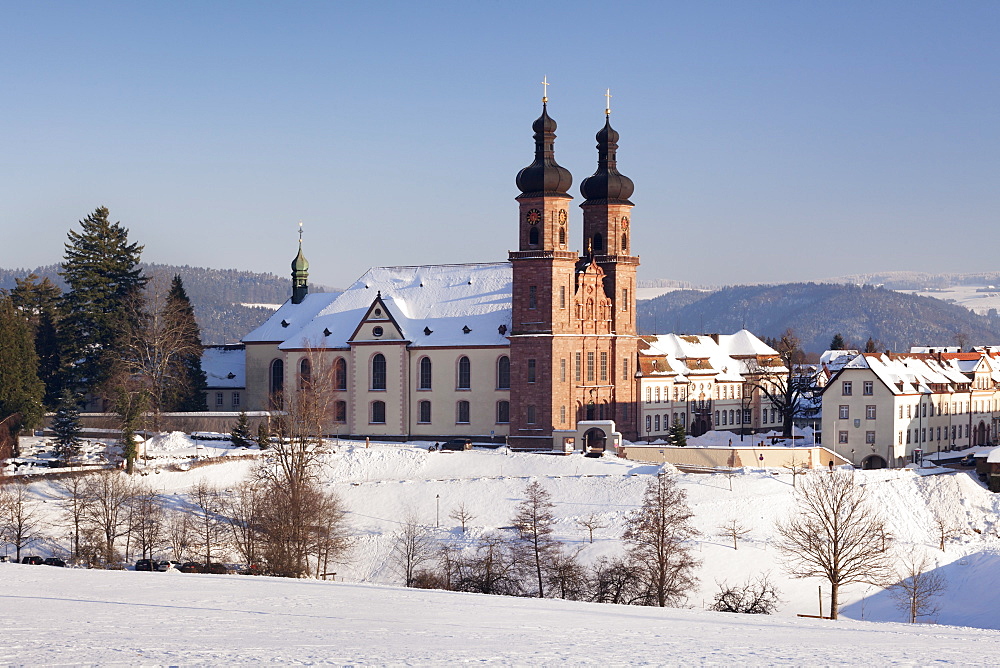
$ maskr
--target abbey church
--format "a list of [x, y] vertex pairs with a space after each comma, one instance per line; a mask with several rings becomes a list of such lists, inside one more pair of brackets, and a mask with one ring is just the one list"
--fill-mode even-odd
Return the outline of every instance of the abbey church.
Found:
[[[542, 114], [534, 123], [534, 161], [517, 174], [516, 248], [503, 263], [373, 267], [341, 294], [309, 294], [302, 244], [292, 265], [293, 295], [265, 323], [246, 336], [246, 410], [283, 409], [323, 370], [323, 385], [330, 390], [328, 433], [406, 440], [435, 440], [458, 436], [506, 442], [517, 448], [546, 449], [574, 442], [576, 447], [601, 446], [611, 430], [588, 428], [596, 424], [608, 425], [627, 441], [650, 436], [653, 423], [660, 432], [660, 414], [648, 414], [653, 406], [638, 402], [644, 386], [655, 380], [675, 384], [673, 410], [662, 405], [664, 433], [673, 419], [710, 429], [720, 422], [719, 411], [712, 420], [712, 398], [732, 399], [734, 405], [720, 419], [735, 426], [751, 416], [737, 389], [693, 384], [668, 345], [636, 336], [636, 272], [640, 261], [631, 244], [632, 181], [617, 170], [618, 133], [610, 126], [610, 110], [606, 110], [604, 125], [597, 134], [598, 167], [580, 186], [583, 213], [581, 251], [572, 249], [570, 215], [572, 175], [555, 161], [555, 125], [543, 97]], [[723, 353], [735, 368], [716, 369], [718, 376], [740, 386], [739, 359], [774, 354], [748, 332], [733, 339], [737, 349], [706, 353], [702, 373]], [[708, 405], [708, 425], [694, 411]]]

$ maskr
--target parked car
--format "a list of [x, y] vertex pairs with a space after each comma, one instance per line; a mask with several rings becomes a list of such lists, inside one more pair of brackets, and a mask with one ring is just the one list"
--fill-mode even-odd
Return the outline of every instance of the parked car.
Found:
[[34, 555], [30, 556], [26, 556], [21, 559], [20, 563], [25, 564], [36, 565], [40, 565], [44, 563], [44, 559], [39, 556]]
[[966, 467], [970, 467], [975, 466], [975, 458], [974, 454], [970, 453], [964, 457], [959, 461], [960, 465]]
[[177, 569], [184, 573], [202, 573], [203, 571], [201, 564], [194, 562], [185, 562]]
[[446, 441], [441, 447], [442, 450], [450, 450], [457, 451], [472, 450], [472, 440], [467, 438], [459, 438]]
[[229, 574], [230, 572], [229, 568], [226, 565], [218, 563], [208, 563], [203, 566], [202, 572], [206, 573], [215, 574]]
[[155, 562], [149, 559], [141, 559], [136, 562], [135, 567], [135, 571], [153, 571]]
[[60, 567], [66, 567], [66, 562], [59, 558], [54, 557], [50, 557], [45, 559], [42, 563], [45, 565]]
[[164, 572], [173, 569], [178, 569], [182, 565], [181, 562], [175, 561], [171, 561], [163, 560], [158, 562], [157, 561], [156, 570], [160, 572]]

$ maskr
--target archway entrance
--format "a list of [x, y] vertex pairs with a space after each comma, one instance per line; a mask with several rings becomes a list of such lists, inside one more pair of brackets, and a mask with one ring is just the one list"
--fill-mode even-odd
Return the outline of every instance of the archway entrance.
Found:
[[607, 437], [603, 429], [593, 428], [585, 432], [583, 440], [584, 452], [591, 451], [604, 451], [606, 445]]
[[987, 441], [986, 428], [985, 422], [981, 421], [975, 431], [975, 437], [976, 445], [985, 445]]
[[708, 425], [707, 420], [703, 419], [694, 419], [692, 423], [691, 435], [695, 437], [700, 436], [704, 434], [708, 431]]
[[879, 455], [874, 454], [865, 458], [862, 462], [861, 467], [863, 470], [882, 469], [887, 467], [887, 461]]

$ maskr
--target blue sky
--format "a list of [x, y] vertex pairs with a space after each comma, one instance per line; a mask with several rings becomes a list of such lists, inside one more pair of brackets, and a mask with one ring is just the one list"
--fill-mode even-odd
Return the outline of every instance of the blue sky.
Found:
[[[901, 270], [943, 272], [1000, 270], [993, 247], [999, 207], [1000, 3], [992, 2], [480, 2], [200, 2], [140, 3], [0, 2], [0, 79], [5, 101], [0, 116], [0, 219], [4, 232], [0, 266], [31, 267], [60, 260], [67, 231], [97, 206], [106, 205], [143, 245], [146, 261], [287, 273], [295, 251], [298, 221], [303, 220], [312, 281], [344, 287], [371, 265], [503, 260], [516, 242], [515, 173], [532, 160], [531, 123], [540, 112], [541, 77], [549, 77], [550, 114], [559, 122], [556, 158], [574, 174], [573, 192], [596, 165], [594, 135], [603, 123], [604, 89], [612, 88], [613, 124], [620, 134], [619, 168], [635, 181], [634, 246], [642, 256], [641, 278], [672, 278], [702, 284], [809, 280], [855, 272]], [[580, 212], [570, 219], [579, 248]]]

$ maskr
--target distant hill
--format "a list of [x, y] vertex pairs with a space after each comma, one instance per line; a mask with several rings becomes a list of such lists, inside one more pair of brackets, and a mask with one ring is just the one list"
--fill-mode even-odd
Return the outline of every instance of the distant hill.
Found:
[[960, 341], [967, 345], [1000, 345], [1000, 318], [978, 315], [963, 307], [932, 298], [906, 294], [869, 286], [803, 283], [764, 286], [731, 286], [712, 292], [680, 290], [638, 303], [638, 325], [640, 333], [730, 333], [744, 327], [761, 337], [776, 337], [789, 327], [795, 330], [806, 351], [817, 352], [827, 348], [834, 334], [839, 333], [849, 342], [862, 347], [870, 336], [879, 341], [882, 348], [903, 352], [913, 345], [955, 345]]
[[[245, 306], [243, 304], [281, 304], [291, 295], [291, 279], [270, 274], [231, 269], [224, 270], [195, 267], [142, 263], [145, 275], [151, 278], [151, 286], [162, 286], [165, 291], [174, 275], [180, 275], [193, 306], [202, 334], [202, 341], [205, 345], [237, 342], [247, 333], [260, 324], [274, 311], [271, 307]], [[33, 272], [41, 277], [47, 277], [65, 290], [65, 285], [58, 273], [60, 265], [49, 265], [32, 269], [0, 269], [0, 287], [9, 289], [15, 287], [15, 278], [22, 278]], [[310, 292], [337, 291], [324, 286], [310, 284]]]

